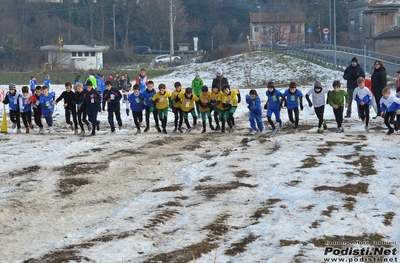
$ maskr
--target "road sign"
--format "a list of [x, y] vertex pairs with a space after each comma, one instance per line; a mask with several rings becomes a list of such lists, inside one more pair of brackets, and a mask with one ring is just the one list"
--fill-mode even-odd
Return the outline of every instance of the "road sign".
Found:
[[323, 28], [322, 32], [324, 35], [328, 35], [330, 32], [329, 28], [325, 27], [326, 28]]
[[329, 41], [329, 35], [328, 34], [324, 34], [324, 41], [327, 42]]
[[312, 28], [307, 28], [307, 33], [312, 33]]

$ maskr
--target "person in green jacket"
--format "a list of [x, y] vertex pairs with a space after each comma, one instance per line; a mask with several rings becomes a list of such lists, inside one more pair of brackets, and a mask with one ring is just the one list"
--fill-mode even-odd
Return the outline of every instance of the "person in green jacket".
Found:
[[333, 87], [333, 91], [330, 91], [328, 95], [328, 103], [333, 109], [333, 111], [337, 125], [336, 133], [342, 133], [344, 130], [342, 126], [343, 119], [343, 115], [344, 105], [347, 109], [348, 106], [349, 96], [347, 92], [343, 90], [340, 89], [341, 85], [340, 81], [336, 80], [335, 80], [332, 85]]
[[[202, 78], [201, 80], [199, 73], [197, 71], [195, 77], [192, 81], [192, 82], [191, 86], [193, 90], [193, 94], [194, 94], [199, 97], [202, 91], [202, 87], [204, 86], [204, 82]], [[200, 103], [196, 102], [196, 106], [197, 118], [198, 118], [202, 117], [200, 115], [199, 104]]]

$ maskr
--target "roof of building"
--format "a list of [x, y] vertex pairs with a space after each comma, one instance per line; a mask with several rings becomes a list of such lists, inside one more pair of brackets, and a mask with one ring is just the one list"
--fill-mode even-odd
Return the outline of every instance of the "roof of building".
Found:
[[[89, 45], [63, 45], [61, 49], [65, 52], [101, 52], [105, 51], [109, 49], [109, 46], [100, 46], [93, 44]], [[60, 50], [60, 46], [58, 45], [45, 45], [47, 46], [42, 46], [41, 45], [40, 50], [49, 51], [58, 51]]]
[[273, 13], [257, 12], [253, 12], [251, 13], [250, 14], [250, 23], [278, 23], [276, 22], [283, 23], [305, 22], [306, 20], [305, 16], [303, 12], [287, 12]]
[[385, 39], [396, 38], [400, 38], [400, 25], [399, 27], [395, 27], [376, 36], [375, 39]]

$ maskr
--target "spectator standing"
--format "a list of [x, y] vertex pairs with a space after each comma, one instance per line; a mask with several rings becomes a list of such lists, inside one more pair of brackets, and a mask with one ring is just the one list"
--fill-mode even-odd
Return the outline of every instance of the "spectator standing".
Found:
[[[383, 65], [382, 61], [378, 60], [377, 59], [374, 63], [374, 71], [372, 75], [371, 76], [371, 80], [372, 92], [375, 98], [376, 104], [380, 105], [380, 100], [382, 96], [382, 92], [385, 87], [386, 87], [387, 83], [387, 75], [385, 67]], [[375, 119], [379, 116], [381, 116], [381, 111], [379, 106], [378, 105], [377, 111], [378, 109], [377, 116], [373, 117], [373, 119]]]
[[[353, 98], [353, 93], [355, 88], [358, 87], [357, 80], [360, 76], [361, 77], [365, 78], [365, 74], [356, 57], [352, 57], [351, 63], [345, 70], [343, 76], [344, 79], [347, 80], [347, 94], [348, 92], [350, 98], [352, 98]], [[351, 116], [352, 104], [352, 99], [348, 100], [348, 106], [345, 118], [350, 118]]]

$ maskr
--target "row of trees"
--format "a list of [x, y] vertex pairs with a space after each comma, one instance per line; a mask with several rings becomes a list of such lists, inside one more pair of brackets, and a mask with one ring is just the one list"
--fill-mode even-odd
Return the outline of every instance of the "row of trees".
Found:
[[[132, 53], [133, 47], [137, 45], [146, 45], [154, 49], [160, 49], [169, 50], [170, 6], [170, 0], [63, 0], [59, 3], [54, 3], [39, 1], [14, 0], [10, 1], [3, 0], [0, 12], [0, 19], [2, 26], [0, 30], [0, 41], [4, 49], [0, 53], [0, 67], [18, 69], [22, 70], [32, 63], [36, 67], [44, 60], [44, 54], [37, 49], [41, 46], [57, 44], [58, 38], [62, 36], [64, 44], [87, 44], [93, 42], [99, 44], [109, 45], [111, 49], [114, 48], [114, 30], [115, 30], [117, 49], [124, 50], [124, 56], [129, 57]], [[222, 45], [234, 43], [246, 42], [249, 34], [249, 12], [256, 12], [261, 10], [256, 7], [260, 6], [262, 12], [274, 11], [279, 12], [291, 9], [304, 11], [307, 19], [306, 27], [313, 27], [316, 33], [318, 27], [329, 25], [329, 15], [327, 11], [331, 0], [300, 0], [296, 1], [286, 0], [278, 1], [264, 0], [173, 0], [174, 33], [175, 43], [182, 42], [191, 43], [194, 36], [199, 37], [199, 49], [210, 50]], [[312, 38], [318, 41], [318, 33]], [[115, 29], [114, 26], [113, 15], [115, 15]], [[341, 16], [346, 12], [338, 12]]]

